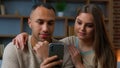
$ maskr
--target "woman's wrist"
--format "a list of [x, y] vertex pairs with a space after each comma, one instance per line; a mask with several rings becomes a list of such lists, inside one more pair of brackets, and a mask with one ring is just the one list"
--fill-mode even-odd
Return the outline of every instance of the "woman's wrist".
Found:
[[85, 68], [83, 64], [81, 62], [77, 62], [79, 63], [75, 64], [75, 68]]

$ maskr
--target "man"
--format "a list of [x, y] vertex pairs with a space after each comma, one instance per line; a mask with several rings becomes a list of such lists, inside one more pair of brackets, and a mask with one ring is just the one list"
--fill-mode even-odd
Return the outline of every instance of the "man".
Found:
[[53, 39], [52, 37], [54, 29], [55, 21], [55, 12], [54, 7], [53, 9], [50, 5], [46, 4], [36, 4], [38, 5], [34, 5], [31, 12], [30, 16], [28, 20], [28, 24], [32, 31], [32, 35], [30, 36], [29, 37], [26, 45], [28, 46], [27, 50], [25, 50], [17, 49], [15, 45], [12, 42], [7, 45], [4, 52], [3, 59], [2, 68], [52, 68], [56, 66], [57, 65], [58, 65], [62, 64], [62, 68], [73, 68], [73, 65], [66, 47], [64, 45], [64, 55], [63, 60], [53, 61], [54, 60], [58, 58], [58, 56], [54, 55], [56, 56], [48, 57], [48, 47], [49, 43], [55, 42], [53, 43], [58, 43], [59, 41]]

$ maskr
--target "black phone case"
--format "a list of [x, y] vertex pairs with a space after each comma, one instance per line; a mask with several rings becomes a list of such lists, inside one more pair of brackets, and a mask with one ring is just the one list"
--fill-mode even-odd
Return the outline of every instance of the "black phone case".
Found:
[[49, 46], [49, 56], [57, 55], [59, 59], [63, 59], [64, 51], [64, 45], [61, 43], [50, 43]]
[[[64, 51], [64, 45], [61, 43], [50, 43], [49, 46], [49, 56], [52, 56], [57, 55], [58, 57], [59, 58], [53, 61], [56, 61], [62, 59], [63, 61]], [[61, 68], [62, 66], [63, 65], [58, 65], [53, 68]]]

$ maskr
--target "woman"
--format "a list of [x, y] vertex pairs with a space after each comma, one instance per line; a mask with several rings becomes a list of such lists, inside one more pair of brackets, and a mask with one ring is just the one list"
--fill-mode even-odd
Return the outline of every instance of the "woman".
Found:
[[[60, 41], [64, 42], [67, 45], [69, 45], [69, 51], [73, 62], [76, 68], [81, 68], [79, 67], [86, 68], [116, 68], [116, 57], [113, 51], [113, 48], [110, 41], [109, 40], [109, 39], [104, 26], [104, 22], [103, 15], [101, 9], [97, 6], [92, 4], [88, 4], [88, 5], [83, 6], [79, 12], [78, 13], [76, 17], [74, 28], [74, 29], [76, 36], [72, 36], [65, 38]], [[17, 45], [23, 41], [27, 39], [27, 37], [26, 33], [22, 33], [24, 34], [21, 34], [13, 40], [16, 45], [17, 43]], [[25, 39], [23, 38], [24, 36], [25, 38]], [[21, 40], [19, 39], [20, 37], [21, 39]]]

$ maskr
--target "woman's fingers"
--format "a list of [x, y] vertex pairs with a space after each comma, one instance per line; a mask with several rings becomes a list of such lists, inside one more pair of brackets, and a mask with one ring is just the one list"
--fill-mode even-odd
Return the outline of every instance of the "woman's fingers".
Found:
[[15, 46], [16, 44], [16, 47], [22, 49], [23, 50], [25, 48], [26, 42], [28, 39], [28, 34], [26, 33], [22, 33], [18, 35], [12, 40], [12, 41]]
[[72, 45], [71, 45], [67, 48], [69, 48], [69, 53], [72, 55], [74, 55], [75, 51], [76, 53], [76, 48]]

